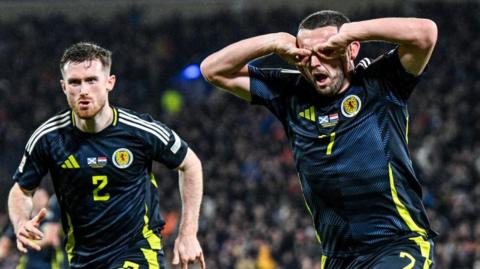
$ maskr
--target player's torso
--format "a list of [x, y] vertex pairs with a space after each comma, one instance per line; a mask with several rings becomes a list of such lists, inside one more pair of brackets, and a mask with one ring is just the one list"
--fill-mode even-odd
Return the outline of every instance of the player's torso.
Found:
[[288, 110], [284, 124], [286, 126], [306, 200], [313, 214], [319, 234], [326, 252], [342, 255], [349, 255], [358, 251], [357, 245], [374, 245], [400, 232], [404, 227], [400, 224], [395, 203], [392, 197], [392, 182], [389, 176], [389, 168], [401, 173], [402, 177], [396, 180], [416, 182], [406, 146], [407, 111], [405, 106], [395, 102], [394, 96], [387, 94], [374, 85], [360, 83], [352, 86], [336, 98], [313, 98], [307, 95], [296, 95], [288, 100]]
[[[158, 199], [154, 199], [155, 192], [150, 179], [151, 156], [150, 150], [141, 137], [129, 127], [119, 123], [96, 134], [84, 134], [74, 127], [61, 129], [56, 132], [49, 133], [46, 138], [49, 147], [49, 169], [63, 214], [63, 221], [67, 236], [67, 251], [70, 247], [69, 254], [91, 260], [100, 260], [111, 255], [125, 247], [137, 237], [141, 238], [145, 223], [144, 219], [147, 214], [147, 207], [150, 219], [158, 213], [158, 205], [152, 205], [152, 200], [158, 203]], [[82, 258], [78, 260], [72, 259], [74, 265], [82, 264]], [[160, 223], [150, 223], [151, 227], [158, 227]]]

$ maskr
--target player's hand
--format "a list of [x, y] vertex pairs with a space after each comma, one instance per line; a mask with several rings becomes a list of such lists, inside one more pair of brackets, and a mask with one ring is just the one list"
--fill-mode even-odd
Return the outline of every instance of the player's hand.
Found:
[[174, 265], [180, 265], [180, 269], [187, 269], [189, 264], [199, 262], [202, 269], [206, 268], [205, 262], [202, 249], [200, 245], [196, 236], [194, 235], [190, 236], [186, 235], [179, 235], [175, 241], [174, 250], [174, 257], [172, 263]]
[[347, 35], [339, 33], [330, 37], [326, 42], [316, 45], [313, 49], [314, 53], [318, 55], [321, 59], [330, 60], [340, 59], [345, 73], [347, 73], [354, 68], [353, 61], [350, 60], [350, 56], [348, 50], [349, 50], [349, 46], [351, 42], [347, 37]]
[[305, 66], [308, 60], [311, 55], [311, 50], [300, 48], [297, 47], [296, 37], [290, 34], [286, 33], [278, 33], [276, 39], [275, 54], [279, 55], [283, 60], [292, 65], [299, 66]]
[[20, 225], [16, 234], [17, 240], [17, 247], [19, 251], [23, 253], [27, 253], [27, 249], [30, 248], [40, 251], [41, 247], [35, 242], [42, 239], [44, 235], [39, 229], [40, 223], [45, 217], [48, 211], [44, 208], [43, 207], [39, 213], [36, 216], [30, 220], [21, 224]]

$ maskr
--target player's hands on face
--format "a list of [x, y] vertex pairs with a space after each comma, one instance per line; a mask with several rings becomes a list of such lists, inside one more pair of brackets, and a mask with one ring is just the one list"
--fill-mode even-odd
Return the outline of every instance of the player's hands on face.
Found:
[[206, 268], [205, 262], [202, 249], [200, 245], [196, 236], [194, 235], [179, 235], [175, 241], [174, 250], [174, 257], [172, 263], [174, 265], [180, 265], [180, 269], [187, 269], [189, 264], [199, 262], [202, 269]]
[[283, 60], [292, 65], [299, 66], [305, 66], [312, 52], [310, 50], [302, 48], [298, 48], [297, 44], [296, 39], [293, 35], [286, 33], [277, 33], [276, 43], [275, 54], [279, 55]]
[[16, 234], [17, 240], [17, 247], [19, 251], [23, 253], [27, 253], [27, 249], [30, 248], [39, 251], [42, 249], [35, 241], [42, 240], [44, 235], [39, 229], [40, 223], [45, 217], [48, 211], [44, 208], [43, 207], [39, 213], [36, 216], [30, 220], [26, 222], [21, 224]]
[[313, 49], [314, 53], [318, 55], [321, 58], [325, 60], [331, 60], [340, 59], [342, 63], [345, 74], [353, 68], [353, 63], [350, 59], [350, 56], [348, 52], [349, 46], [351, 41], [347, 39], [347, 36], [341, 33], [336, 34], [331, 36], [326, 42], [316, 45]]

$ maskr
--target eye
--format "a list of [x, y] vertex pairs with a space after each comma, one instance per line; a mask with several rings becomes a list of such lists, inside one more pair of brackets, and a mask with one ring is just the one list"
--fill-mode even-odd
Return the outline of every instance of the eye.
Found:
[[68, 84], [72, 86], [76, 86], [80, 85], [81, 81], [80, 83], [80, 80], [72, 79], [74, 80], [70, 80], [69, 79]]
[[87, 83], [92, 84], [96, 83], [98, 80], [99, 79], [92, 77], [94, 78], [87, 78], [86, 81]]

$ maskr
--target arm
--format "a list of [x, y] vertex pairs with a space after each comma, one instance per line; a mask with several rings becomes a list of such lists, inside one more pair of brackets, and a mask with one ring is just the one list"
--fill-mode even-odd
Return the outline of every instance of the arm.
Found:
[[436, 24], [432, 21], [427, 19], [411, 18], [384, 18], [378, 19], [347, 23], [342, 26], [338, 34], [333, 36], [325, 43], [320, 45], [315, 49], [321, 53], [347, 47], [352, 41], [384, 41], [394, 43], [399, 45], [399, 53], [400, 61], [407, 72], [416, 75], [421, 74], [428, 62], [433, 51], [437, 38], [437, 29]]
[[40, 246], [33, 240], [40, 240], [43, 238], [43, 234], [38, 228], [42, 219], [46, 217], [46, 210], [44, 207], [34, 218], [30, 219], [30, 215], [32, 210], [33, 204], [32, 198], [33, 192], [26, 191], [20, 187], [18, 183], [15, 183], [10, 192], [8, 200], [9, 214], [17, 239], [17, 247], [21, 252], [26, 253], [28, 248], [32, 248], [36, 250], [41, 250]]
[[311, 54], [309, 50], [296, 48], [296, 38], [288, 33], [274, 33], [254, 37], [237, 42], [226, 47], [208, 56], [201, 64], [201, 71], [206, 80], [214, 85], [224, 89], [248, 101], [251, 101], [250, 88], [250, 81], [247, 63], [255, 59], [273, 53], [277, 54], [290, 64], [300, 64], [302, 59]]
[[189, 263], [190, 262], [199, 261], [202, 268], [205, 268], [205, 263], [202, 249], [197, 239], [198, 221], [203, 190], [202, 168], [200, 160], [192, 150], [188, 149], [185, 159], [178, 168], [179, 172], [179, 185], [182, 204], [182, 211], [178, 237], [175, 241], [173, 264], [181, 264], [181, 269], [186, 269]]

